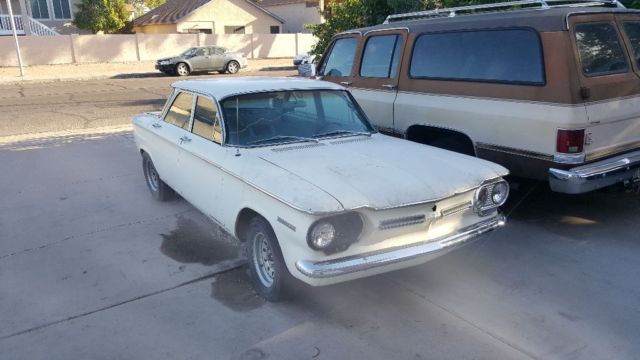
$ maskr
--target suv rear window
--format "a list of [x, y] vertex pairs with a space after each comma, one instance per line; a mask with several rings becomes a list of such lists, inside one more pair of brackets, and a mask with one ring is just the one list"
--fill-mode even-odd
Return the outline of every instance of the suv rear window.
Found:
[[539, 85], [543, 85], [545, 81], [542, 50], [539, 37], [535, 31], [527, 29], [507, 29], [423, 34], [417, 38], [411, 60], [410, 77], [443, 80], [455, 80], [485, 82], [497, 82]]
[[640, 22], [624, 22], [624, 29], [629, 40], [630, 44], [633, 49], [636, 62], [637, 65], [640, 65]]
[[617, 33], [613, 24], [609, 23], [576, 24], [575, 31], [576, 41], [578, 49], [583, 73], [587, 76], [596, 76], [620, 73], [624, 73], [628, 71], [628, 67], [622, 47]]
[[356, 38], [345, 38], [336, 40], [326, 61], [322, 69], [321, 74], [328, 76], [345, 77], [351, 75], [351, 71], [353, 64], [357, 42]]

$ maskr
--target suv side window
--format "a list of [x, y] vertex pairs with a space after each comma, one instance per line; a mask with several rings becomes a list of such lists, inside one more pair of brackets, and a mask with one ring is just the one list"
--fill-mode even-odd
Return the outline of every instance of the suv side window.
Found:
[[327, 60], [324, 64], [321, 73], [326, 76], [345, 77], [351, 75], [351, 70], [353, 65], [357, 43], [357, 38], [343, 38], [335, 41]]
[[587, 76], [596, 76], [628, 72], [628, 66], [622, 46], [614, 25], [610, 23], [589, 23], [575, 25], [575, 33], [578, 50], [583, 73]]
[[635, 60], [637, 65], [640, 66], [640, 22], [624, 22], [624, 30], [629, 40], [630, 44], [633, 49], [634, 55]]
[[416, 39], [412, 56], [410, 70], [410, 77], [440, 80], [450, 80], [505, 83], [536, 85], [545, 85], [545, 78], [543, 56], [540, 40], [536, 31], [528, 29], [503, 29], [499, 30], [484, 30], [431, 33], [421, 35]]
[[360, 72], [360, 76], [364, 77], [381, 78], [396, 78], [398, 63], [401, 51], [401, 47], [402, 37], [398, 35], [383, 35], [381, 36], [375, 36], [368, 39], [365, 46]]
[[182, 92], [177, 95], [174, 101], [167, 113], [164, 119], [164, 121], [168, 123], [184, 129], [188, 129], [191, 117], [192, 110], [194, 97], [192, 94]]
[[217, 115], [217, 108], [215, 104], [211, 99], [202, 96], [198, 96], [194, 114], [194, 120], [192, 130], [194, 134], [217, 143], [221, 143], [222, 139], [222, 132], [218, 116]]

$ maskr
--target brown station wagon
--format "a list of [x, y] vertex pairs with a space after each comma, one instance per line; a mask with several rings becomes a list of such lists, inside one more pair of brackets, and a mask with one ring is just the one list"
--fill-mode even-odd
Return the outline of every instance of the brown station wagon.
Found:
[[[580, 193], [620, 183], [631, 185], [640, 179], [640, 12], [624, 8], [615, 1], [606, 1], [569, 4], [541, 0], [513, 2], [473, 7], [464, 7], [390, 16], [383, 25], [345, 32], [336, 36], [318, 65], [317, 73], [320, 78], [347, 86], [380, 131], [414, 141], [480, 157], [502, 164], [515, 175], [549, 181], [553, 190], [566, 193]], [[510, 11], [514, 4], [533, 6]]]

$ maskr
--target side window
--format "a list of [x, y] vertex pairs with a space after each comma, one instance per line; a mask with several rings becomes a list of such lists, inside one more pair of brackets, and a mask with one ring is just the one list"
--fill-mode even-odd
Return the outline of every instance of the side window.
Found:
[[169, 110], [166, 115], [164, 121], [170, 124], [180, 127], [187, 130], [190, 122], [194, 96], [190, 94], [186, 93], [180, 93], [175, 99]]
[[401, 50], [402, 37], [398, 35], [385, 35], [381, 36], [375, 36], [368, 39], [365, 46], [360, 72], [360, 76], [364, 77], [381, 78], [395, 78], [397, 74], [397, 68]]
[[194, 56], [204, 56], [208, 55], [208, 51], [204, 48], [200, 48], [195, 51]]
[[222, 132], [218, 116], [217, 115], [217, 108], [214, 102], [209, 98], [198, 96], [194, 116], [194, 121], [192, 129], [193, 134], [195, 134], [204, 138], [218, 143], [222, 143]]
[[345, 38], [343, 39], [336, 40], [326, 61], [322, 69], [321, 73], [326, 76], [345, 77], [351, 75], [351, 70], [353, 65], [357, 43], [357, 38]]
[[545, 79], [543, 58], [541, 44], [537, 32], [526, 29], [506, 29], [502, 30], [486, 30], [423, 34], [416, 39], [412, 56], [410, 70], [410, 77], [440, 80], [453, 80], [523, 84], [534, 85], [544, 85]]
[[622, 47], [617, 33], [613, 24], [607, 23], [576, 24], [575, 31], [576, 41], [583, 73], [587, 76], [595, 76], [620, 73], [624, 73], [628, 71], [628, 67]]
[[637, 65], [640, 66], [640, 22], [625, 22], [623, 26], [630, 43], [631, 47], [633, 48], [634, 56]]
[[225, 53], [225, 49], [217, 47], [213, 48], [211, 48], [212, 52], [210, 53], [213, 55], [223, 55]]

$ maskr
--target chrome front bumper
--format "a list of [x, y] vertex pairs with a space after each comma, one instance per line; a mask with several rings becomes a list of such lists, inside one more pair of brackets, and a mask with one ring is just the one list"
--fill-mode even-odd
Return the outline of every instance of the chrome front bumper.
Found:
[[441, 238], [400, 247], [396, 247], [374, 252], [319, 262], [300, 260], [296, 262], [296, 268], [305, 276], [318, 279], [325, 278], [330, 278], [403, 262], [425, 258], [434, 258], [439, 254], [468, 243], [485, 233], [493, 230], [506, 224], [506, 216], [499, 214], [492, 218], [462, 229], [454, 234]]
[[572, 194], [584, 193], [640, 177], [640, 150], [636, 151], [567, 170], [553, 169], [549, 169], [549, 179], [551, 190], [558, 192]]

